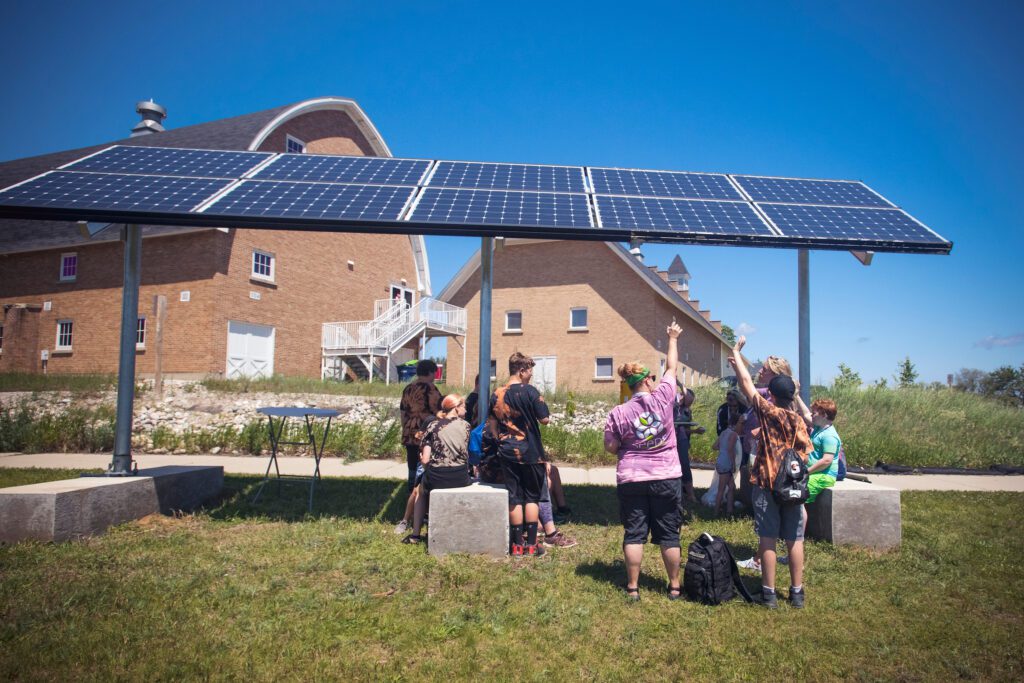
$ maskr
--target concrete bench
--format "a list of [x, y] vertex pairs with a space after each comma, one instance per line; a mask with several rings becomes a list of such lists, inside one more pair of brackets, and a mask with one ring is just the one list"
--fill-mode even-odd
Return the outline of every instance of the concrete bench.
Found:
[[223, 466], [167, 466], [140, 470], [137, 476], [123, 477], [83, 477], [0, 489], [0, 542], [11, 543], [23, 540], [60, 541], [101, 534], [111, 526], [157, 513], [169, 514], [177, 510], [191, 510], [221, 493], [223, 485]]
[[900, 494], [898, 489], [846, 479], [821, 492], [815, 502], [806, 506], [808, 517], [806, 532], [807, 537], [830, 541], [835, 544], [864, 546], [880, 549], [898, 548], [902, 540]]
[[442, 556], [452, 553], [480, 554], [504, 558], [508, 553], [509, 531], [508, 494], [504, 486], [475, 483], [467, 487], [435, 490], [430, 493], [429, 508], [428, 553], [435, 556]]

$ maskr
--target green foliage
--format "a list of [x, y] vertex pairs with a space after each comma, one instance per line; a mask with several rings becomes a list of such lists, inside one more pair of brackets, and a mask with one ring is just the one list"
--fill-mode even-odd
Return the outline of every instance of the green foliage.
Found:
[[576, 396], [571, 390], [568, 394], [565, 404], [565, 413], [566, 417], [571, 418], [575, 417], [576, 413]]
[[993, 371], [981, 380], [981, 392], [985, 395], [996, 399], [1002, 402], [1019, 407], [1024, 406], [1024, 363], [1017, 370], [1011, 366], [1003, 366]]
[[860, 388], [862, 381], [860, 375], [844, 363], [840, 363], [838, 367], [840, 373], [833, 380], [833, 387], [837, 389], [843, 389]]
[[[903, 544], [898, 551], [883, 553], [811, 540], [806, 543], [808, 609], [757, 610], [737, 600], [715, 607], [664, 599], [664, 569], [657, 548], [648, 545], [641, 567], [641, 603], [629, 604], [622, 597], [621, 526], [613, 487], [566, 486], [576, 519], [564, 529], [581, 542], [575, 549], [555, 549], [540, 561], [511, 562], [461, 555], [435, 559], [419, 547], [402, 546], [390, 529], [405, 509], [404, 482], [326, 478], [317, 485], [314, 514], [306, 514], [306, 485], [268, 487], [257, 506], [249, 501], [258, 478], [227, 475], [223, 499], [204, 512], [125, 523], [89, 541], [54, 544], [29, 542], [0, 547], [0, 605], [0, 680], [448, 680], [751, 680], [770, 676], [786, 680], [1017, 680], [1024, 663], [1019, 559], [1024, 553], [1024, 537], [1017, 530], [1024, 494], [903, 492], [902, 499]], [[718, 521], [700, 509], [682, 538], [684, 547], [703, 531], [728, 538], [738, 557], [748, 557], [757, 544], [749, 517]], [[0, 486], [41, 481], [39, 472], [2, 470]], [[556, 658], [536, 656], [510, 670], [510, 638], [524, 652], [558, 653]], [[835, 656], [823, 657], [820, 648], [789, 646], [824, 633]], [[777, 582], [784, 594], [789, 570], [780, 566]], [[664, 634], [685, 632], [689, 647]], [[757, 577], [746, 575], [747, 587], [757, 588]], [[78, 474], [44, 471], [58, 479]]]
[[954, 376], [954, 389], [972, 393], [982, 393], [982, 382], [988, 373], [979, 369], [969, 368], [961, 368]]
[[[406, 385], [398, 382], [393, 378], [391, 384], [386, 384], [378, 379], [373, 382], [361, 381], [357, 382], [330, 380], [321, 380], [303, 377], [288, 377], [276, 375], [271, 378], [263, 379], [227, 379], [212, 377], [203, 380], [199, 383], [209, 391], [231, 393], [254, 393], [261, 392], [283, 394], [291, 393], [341, 395], [373, 397], [400, 397]], [[463, 394], [467, 393], [462, 386], [437, 383], [442, 394], [458, 391]]]
[[915, 366], [907, 355], [904, 360], [899, 363], [897, 367], [897, 374], [893, 377], [899, 388], [908, 388], [913, 386], [919, 376]]
[[54, 391], [85, 392], [98, 392], [110, 390], [116, 387], [116, 375], [106, 374], [51, 374], [29, 373], [0, 373], [0, 392], [24, 391], [29, 392]]
[[734, 329], [730, 326], [722, 323], [722, 336], [726, 339], [730, 346], [734, 346], [737, 338]]
[[71, 408], [58, 415], [35, 415], [26, 403], [16, 408], [0, 408], [0, 451], [33, 453], [38, 452], [98, 452], [112, 450], [114, 439], [114, 418], [111, 409], [91, 410], [80, 408]]

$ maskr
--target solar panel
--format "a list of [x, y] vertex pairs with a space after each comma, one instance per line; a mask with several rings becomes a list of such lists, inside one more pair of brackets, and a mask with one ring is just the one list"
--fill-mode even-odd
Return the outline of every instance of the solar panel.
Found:
[[432, 162], [423, 160], [388, 158], [293, 154], [283, 154], [251, 176], [260, 179], [296, 181], [417, 186]]
[[785, 236], [823, 240], [860, 240], [899, 243], [926, 243], [943, 244], [947, 242], [900, 209], [889, 209], [771, 204], [758, 204], [760, 208]]
[[854, 181], [820, 180], [735, 175], [733, 177], [754, 202], [762, 202], [843, 206], [885, 207], [894, 208], [891, 204], [862, 183]]
[[586, 193], [583, 169], [577, 166], [557, 166], [493, 163], [450, 161], [438, 161], [434, 173], [428, 179], [427, 186], [466, 189], [486, 189]]
[[659, 230], [728, 236], [775, 236], [748, 202], [713, 201], [595, 195], [601, 227], [643, 231]]
[[398, 221], [405, 207], [415, 192], [415, 188], [375, 185], [336, 184], [252, 180], [245, 180], [203, 210], [204, 214], [224, 216], [296, 218], [332, 220]]
[[744, 200], [725, 174], [654, 171], [591, 167], [590, 171], [595, 193], [600, 194], [665, 197], [692, 199], [705, 199]]
[[424, 189], [409, 218], [413, 222], [441, 223], [471, 225], [493, 225], [586, 228], [594, 227], [586, 194], [526, 192], [432, 188]]
[[272, 153], [256, 152], [204, 150], [123, 146], [115, 146], [65, 166], [64, 170], [187, 177], [230, 178], [236, 179], [270, 157]]
[[187, 213], [217, 192], [229, 186], [231, 181], [224, 179], [194, 178], [98, 173], [80, 173], [64, 171], [54, 171], [0, 192], [0, 205], [61, 209], [106, 210], [149, 213], [156, 212]]

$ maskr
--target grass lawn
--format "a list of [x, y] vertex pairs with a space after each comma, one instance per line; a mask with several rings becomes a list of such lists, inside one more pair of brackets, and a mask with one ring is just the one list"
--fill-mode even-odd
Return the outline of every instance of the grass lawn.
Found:
[[[1018, 528], [1024, 501], [1022, 494], [903, 493], [904, 541], [901, 551], [883, 554], [816, 543], [808, 544], [807, 609], [772, 612], [735, 602], [715, 608], [666, 600], [658, 553], [647, 551], [639, 604], [626, 604], [621, 593], [620, 531], [613, 488], [566, 487], [578, 519], [565, 527], [581, 544], [534, 561], [511, 562], [460, 556], [435, 561], [420, 547], [401, 545], [391, 530], [404, 505], [403, 484], [387, 481], [326, 479], [318, 489], [315, 515], [305, 516], [304, 486], [293, 486], [253, 507], [244, 498], [257, 479], [227, 476], [225, 498], [206, 512], [178, 518], [154, 517], [121, 526], [98, 538], [60, 545], [25, 543], [0, 548], [0, 680], [130, 679], [373, 680], [495, 679], [500, 680], [749, 680], [769, 672], [774, 679], [941, 680], [961, 678], [1019, 680], [1024, 674], [1024, 538]], [[704, 529], [729, 538], [740, 557], [749, 556], [755, 542], [749, 519], [722, 522], [698, 517], [683, 535], [686, 543]], [[0, 486], [67, 476], [70, 472], [1, 470]]]

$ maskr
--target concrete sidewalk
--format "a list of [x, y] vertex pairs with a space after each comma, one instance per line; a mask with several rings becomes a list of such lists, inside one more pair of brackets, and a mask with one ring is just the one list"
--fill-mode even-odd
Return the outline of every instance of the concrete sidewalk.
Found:
[[[1024, 475], [889, 475], [868, 475], [872, 483], [902, 490], [939, 490], [1024, 492]], [[263, 475], [270, 459], [266, 456], [172, 455], [135, 455], [139, 468], [158, 467], [172, 465], [204, 465], [223, 466], [225, 473]], [[109, 454], [10, 454], [0, 454], [0, 467], [13, 468], [33, 468], [106, 469], [112, 459]], [[338, 459], [325, 457], [321, 461], [321, 475], [332, 477], [363, 477], [384, 479], [405, 480], [407, 475], [406, 463], [393, 460], [368, 460], [347, 464]], [[597, 467], [589, 468], [559, 465], [562, 481], [567, 484], [615, 485], [615, 467]], [[282, 474], [311, 475], [313, 470], [313, 460], [307, 457], [279, 457], [278, 461]], [[701, 488], [709, 487], [713, 474], [710, 470], [694, 469], [694, 486]]]

